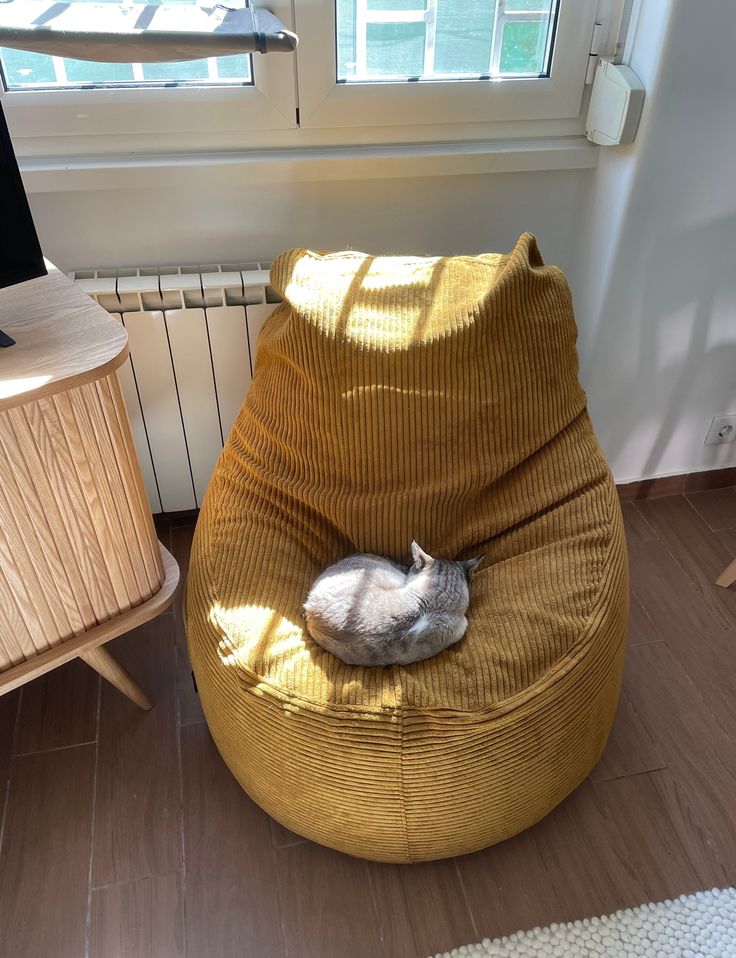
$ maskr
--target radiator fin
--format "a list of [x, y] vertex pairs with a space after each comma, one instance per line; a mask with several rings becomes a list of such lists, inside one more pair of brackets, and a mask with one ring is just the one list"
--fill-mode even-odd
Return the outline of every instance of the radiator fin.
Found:
[[118, 371], [118, 375], [120, 382], [131, 425], [132, 432], [152, 513], [162, 512], [162, 508], [146, 430], [131, 361], [129, 357]]
[[245, 306], [220, 306], [207, 309], [207, 321], [223, 439], [226, 439], [243, 402], [243, 398], [250, 384], [251, 376], [249, 335]]
[[129, 337], [131, 355], [151, 448], [151, 455], [160, 493], [162, 510], [168, 512], [193, 509], [196, 505], [189, 458], [163, 312], [159, 311], [124, 312], [123, 318]]
[[201, 503], [211, 474], [222, 447], [221, 431], [204, 309], [177, 309], [166, 311], [165, 315], [184, 431], [187, 446], [196, 502]]

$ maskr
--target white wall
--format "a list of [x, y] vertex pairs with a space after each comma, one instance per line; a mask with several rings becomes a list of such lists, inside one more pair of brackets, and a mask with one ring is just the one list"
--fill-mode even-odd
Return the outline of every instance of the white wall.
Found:
[[209, 263], [271, 258], [287, 247], [302, 246], [325, 249], [354, 248], [370, 252], [431, 254], [468, 253], [510, 248], [523, 230], [535, 230], [545, 257], [568, 269], [572, 268], [580, 210], [587, 201], [591, 170], [345, 181], [242, 185], [229, 176], [226, 167], [193, 172], [191, 181], [174, 189], [139, 189], [33, 193], [29, 197], [44, 253], [62, 269], [120, 266]]
[[582, 376], [596, 428], [619, 481], [705, 469], [736, 464], [736, 444], [706, 447], [703, 443], [710, 420], [718, 413], [736, 413], [736, 58], [732, 52], [736, 28], [736, 4], [731, 0], [709, 0], [708, 4], [677, 0], [643, 0], [630, 62], [647, 86], [647, 103], [636, 142], [630, 147], [601, 151], [573, 276], [581, 335]]
[[544, 258], [566, 269], [573, 288], [580, 331], [581, 371], [595, 425], [619, 481], [736, 464], [736, 444], [706, 448], [702, 442], [713, 414], [736, 412], [736, 65], [732, 47], [736, 31], [736, 4], [731, 0], [695, 4], [686, 0], [643, 0], [630, 62], [648, 87], [645, 112], [635, 145], [601, 151], [598, 170], [586, 170], [267, 185], [234, 188], [221, 170], [193, 173], [191, 183], [176, 188], [33, 193], [31, 203], [45, 253], [63, 268], [209, 262], [270, 258], [287, 246], [440, 254], [510, 248], [521, 231], [536, 232]]

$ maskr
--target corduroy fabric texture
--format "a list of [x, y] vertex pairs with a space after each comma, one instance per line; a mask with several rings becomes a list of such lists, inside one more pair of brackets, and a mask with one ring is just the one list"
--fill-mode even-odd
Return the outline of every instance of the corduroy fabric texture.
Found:
[[[252, 386], [216, 467], [197, 525], [187, 585], [187, 626], [191, 657], [208, 725], [224, 759], [251, 797], [285, 826], [311, 839], [364, 858], [407, 863], [470, 852], [507, 838], [543, 817], [589, 773], [603, 749], [617, 703], [628, 618], [628, 574], [620, 508], [611, 475], [590, 424], [577, 374], [576, 331], [568, 286], [560, 270], [543, 264], [533, 237], [525, 233], [510, 254], [446, 258], [379, 258], [353, 252], [321, 254], [299, 249], [282, 254], [272, 266], [271, 283], [284, 298], [261, 331]], [[310, 640], [300, 610], [311, 582], [326, 566], [352, 551], [373, 552], [408, 562], [412, 537], [434, 556], [487, 556], [472, 582], [468, 632], [460, 643], [424, 663], [381, 669], [345, 665]]]

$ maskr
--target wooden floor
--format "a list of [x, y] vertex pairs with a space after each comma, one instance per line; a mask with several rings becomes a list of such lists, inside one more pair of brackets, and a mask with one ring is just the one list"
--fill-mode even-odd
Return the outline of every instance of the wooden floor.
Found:
[[[608, 912], [647, 901], [736, 882], [736, 588], [720, 591], [712, 582], [736, 552], [736, 488], [625, 504], [633, 588], [630, 645], [623, 697], [608, 750], [589, 780], [540, 825], [503, 845], [461, 859], [404, 867], [365, 863], [308, 843], [275, 824], [241, 792], [212, 746], [191, 681], [180, 616], [176, 610], [112, 644], [115, 652], [156, 701], [152, 713], [142, 713], [81, 663], [72, 663], [0, 700], [0, 955], [16, 958], [176, 958], [419, 958], [465, 943], [519, 929]], [[160, 533], [185, 569], [193, 527], [164, 524]]]

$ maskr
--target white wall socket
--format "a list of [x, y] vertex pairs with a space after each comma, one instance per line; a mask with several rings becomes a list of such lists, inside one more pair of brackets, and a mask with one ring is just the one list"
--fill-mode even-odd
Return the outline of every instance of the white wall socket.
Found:
[[712, 420], [705, 441], [705, 445], [713, 445], [732, 442], [736, 439], [736, 414], [732, 415], [718, 416]]

